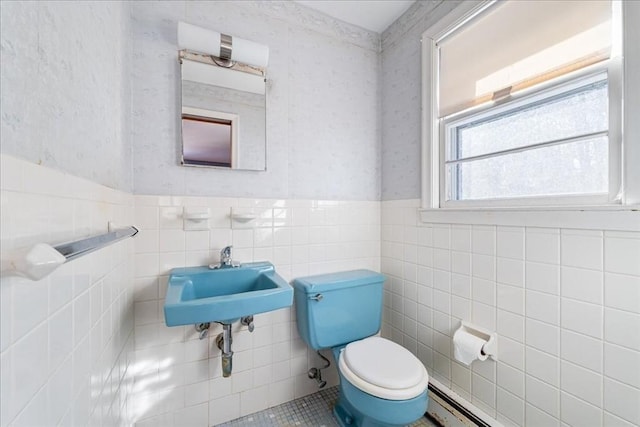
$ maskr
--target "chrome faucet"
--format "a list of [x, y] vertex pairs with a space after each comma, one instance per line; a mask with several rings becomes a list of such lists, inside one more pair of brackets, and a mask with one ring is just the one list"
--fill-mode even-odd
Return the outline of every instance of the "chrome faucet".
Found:
[[231, 245], [223, 248], [220, 253], [220, 266], [223, 267], [228, 267], [232, 265], [232, 247]]
[[238, 267], [241, 265], [238, 263], [234, 263], [232, 259], [232, 246], [230, 245], [223, 248], [220, 253], [220, 260], [219, 264], [213, 264], [209, 266], [211, 269], [228, 268]]

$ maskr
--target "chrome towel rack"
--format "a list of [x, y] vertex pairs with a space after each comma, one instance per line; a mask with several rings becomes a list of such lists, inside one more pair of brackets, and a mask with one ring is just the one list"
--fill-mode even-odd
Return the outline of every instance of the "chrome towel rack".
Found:
[[135, 236], [139, 230], [133, 226], [115, 229], [110, 222], [107, 233], [53, 246], [43, 243], [36, 244], [31, 247], [14, 251], [8, 262], [9, 266], [8, 273], [25, 277], [34, 280], [39, 280], [47, 276], [64, 263], [75, 259], [105, 247], [126, 238]]
[[129, 237], [135, 236], [139, 230], [133, 226], [118, 229], [99, 235], [90, 237], [76, 241], [54, 246], [52, 247], [66, 258], [66, 262], [82, 256]]

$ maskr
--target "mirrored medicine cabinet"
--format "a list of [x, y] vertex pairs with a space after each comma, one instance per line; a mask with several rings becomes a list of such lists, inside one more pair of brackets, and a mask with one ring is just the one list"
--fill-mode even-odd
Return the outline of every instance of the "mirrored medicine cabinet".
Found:
[[230, 67], [217, 65], [215, 57], [182, 50], [180, 54], [181, 74], [181, 164], [185, 166], [208, 167], [244, 170], [262, 171], [266, 169], [266, 82], [263, 69], [237, 63]]

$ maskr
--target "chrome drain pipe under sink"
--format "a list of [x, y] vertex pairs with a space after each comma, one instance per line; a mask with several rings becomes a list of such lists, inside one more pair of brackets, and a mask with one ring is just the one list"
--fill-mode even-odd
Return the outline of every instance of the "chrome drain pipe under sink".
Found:
[[223, 332], [218, 335], [216, 339], [216, 343], [218, 347], [222, 352], [221, 359], [222, 365], [222, 369], [223, 377], [230, 377], [232, 372], [232, 364], [233, 352], [231, 348], [232, 341], [231, 324], [222, 323]]
[[[221, 360], [223, 377], [230, 377], [232, 372], [232, 367], [233, 351], [231, 350], [232, 338], [232, 332], [231, 330], [232, 324], [228, 323], [220, 323], [223, 328], [223, 332], [216, 337], [216, 346], [222, 351]], [[253, 316], [245, 316], [240, 319], [241, 324], [248, 327], [249, 332], [253, 332], [254, 329]]]

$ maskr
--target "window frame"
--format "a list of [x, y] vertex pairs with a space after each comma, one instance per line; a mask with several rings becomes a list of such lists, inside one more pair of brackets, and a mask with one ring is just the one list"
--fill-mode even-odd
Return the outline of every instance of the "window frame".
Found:
[[[512, 99], [526, 96], [544, 89], [544, 85], [551, 86], [575, 79], [581, 75], [606, 67], [609, 78], [610, 111], [609, 116], [609, 147], [610, 163], [614, 166], [609, 168], [609, 193], [605, 200], [579, 196], [555, 196], [523, 200], [505, 199], [500, 202], [489, 203], [485, 200], [453, 206], [441, 202], [441, 155], [443, 148], [441, 144], [442, 124], [438, 116], [438, 51], [436, 43], [473, 19], [477, 15], [493, 5], [495, 0], [464, 2], [422, 34], [422, 138], [423, 142], [422, 171], [422, 206], [421, 215], [424, 221], [442, 221], [443, 216], [434, 212], [473, 211], [517, 211], [564, 210], [571, 211], [636, 209], [640, 200], [640, 183], [635, 182], [633, 178], [637, 173], [629, 170], [634, 160], [640, 161], [638, 142], [624, 144], [622, 138], [624, 126], [630, 126], [628, 108], [624, 113], [627, 119], [623, 122], [623, 100], [629, 104], [630, 88], [623, 84], [623, 68], [629, 68], [623, 59], [633, 50], [623, 43], [623, 55], [611, 59], [605, 63], [597, 64], [513, 95]], [[623, 42], [636, 31], [625, 24], [626, 9], [634, 8], [629, 15], [638, 17], [639, 7], [622, 3], [622, 22]], [[472, 108], [467, 113], [475, 108], [486, 109], [495, 107], [485, 105]], [[640, 227], [634, 224], [634, 229]]]

